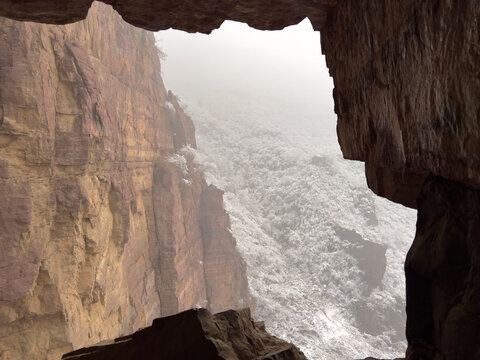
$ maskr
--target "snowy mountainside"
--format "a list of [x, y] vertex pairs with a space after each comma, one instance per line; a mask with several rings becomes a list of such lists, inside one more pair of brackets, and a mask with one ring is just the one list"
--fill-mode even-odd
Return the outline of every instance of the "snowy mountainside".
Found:
[[[404, 341], [404, 286], [403, 261], [414, 231], [415, 212], [377, 197], [366, 186], [362, 164], [344, 160], [335, 144], [328, 144], [325, 134], [311, 127], [302, 126], [308, 115], [274, 107], [266, 109], [267, 105], [242, 101], [236, 105], [234, 99], [222, 109], [197, 106], [194, 99], [188, 98], [189, 110], [196, 123], [198, 145], [197, 160], [204, 168], [207, 180], [225, 191], [226, 210], [230, 213], [233, 234], [237, 240], [237, 245], [248, 266], [248, 275], [252, 293], [257, 300], [256, 317], [265, 321], [270, 332], [296, 344], [312, 359], [328, 359], [334, 354], [339, 360], [364, 356], [393, 357], [402, 354], [406, 345]], [[348, 238], [345, 234], [355, 234], [365, 241], [384, 245], [386, 265], [379, 284], [372, 289], [352, 248], [362, 246]], [[381, 263], [375, 267], [382, 270], [382, 253], [366, 248], [375, 255], [365, 261]], [[291, 129], [281, 124], [282, 120], [288, 122], [295, 118], [295, 127]]]

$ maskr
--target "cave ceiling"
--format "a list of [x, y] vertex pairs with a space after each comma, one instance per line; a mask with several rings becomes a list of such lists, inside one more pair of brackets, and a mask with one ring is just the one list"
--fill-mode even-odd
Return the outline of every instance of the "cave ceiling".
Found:
[[[255, 28], [262, 30], [278, 30], [290, 25], [297, 24], [307, 16], [318, 31], [325, 22], [328, 11], [338, 0], [262, 0], [230, 0], [226, 1], [210, 0], [199, 1], [195, 0], [185, 0], [173, 2], [164, 0], [105, 0], [104, 2], [111, 5], [128, 22], [135, 26], [154, 31], [173, 28], [190, 32], [199, 32], [208, 33], [217, 28], [226, 20], [232, 20], [246, 23]], [[68, 1], [48, 0], [30, 0], [24, 1], [9, 0], [0, 2], [0, 15], [17, 20], [30, 21], [55, 24], [65, 24], [81, 20], [85, 18], [93, 1], [89, 0]]]

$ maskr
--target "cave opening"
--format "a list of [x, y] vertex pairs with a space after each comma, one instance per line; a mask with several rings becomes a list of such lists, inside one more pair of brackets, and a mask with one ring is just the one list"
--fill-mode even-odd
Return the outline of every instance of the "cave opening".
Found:
[[[210, 226], [227, 223], [221, 191], [206, 184], [194, 170], [195, 182], [182, 176], [189, 169], [180, 147], [195, 143], [191, 123], [172, 94], [165, 92], [159, 70], [152, 34], [126, 27], [111, 10], [62, 29], [30, 23], [69, 24], [85, 19], [90, 8], [99, 10], [93, 0], [64, 0], [0, 1], [2, 32], [0, 38], [0, 233], [1, 249], [0, 256], [0, 358], [57, 358], [69, 350], [133, 331], [150, 323], [154, 316], [169, 314], [212, 298], [205, 295], [222, 289], [216, 279], [234, 274], [232, 270], [220, 272], [215, 267], [223, 257], [210, 246], [209, 262], [200, 259], [204, 239], [198, 228], [201, 221]], [[478, 278], [479, 137], [478, 126], [480, 78], [478, 74], [480, 5], [477, 1], [357, 1], [353, 0], [205, 1], [182, 0], [174, 4], [165, 0], [105, 0], [130, 24], [148, 31], [171, 28], [209, 33], [227, 19], [245, 22], [258, 29], [278, 30], [309, 17], [315, 29], [322, 31], [322, 44], [335, 85], [335, 111], [338, 115], [338, 136], [345, 158], [365, 161], [368, 187], [381, 196], [419, 210], [416, 236], [406, 261], [408, 358], [475, 359], [479, 357]], [[356, 229], [335, 225], [331, 232], [353, 244], [369, 240]], [[225, 225], [222, 236], [214, 240], [226, 243], [236, 267], [243, 268]], [[186, 222], [199, 242], [191, 252], [188, 242], [163, 242], [179, 236], [182, 241]], [[215, 205], [215, 212], [200, 220], [195, 211], [197, 205]], [[192, 264], [176, 285], [179, 270], [174, 259], [178, 249], [180, 262]], [[365, 245], [350, 248], [358, 259], [366, 257]], [[204, 285], [186, 292], [194, 276]], [[320, 166], [326, 159], [315, 155], [308, 162]], [[164, 231], [172, 218], [176, 223], [175, 232]], [[364, 265], [360, 272], [374, 274], [376, 269]], [[235, 290], [245, 291], [245, 280], [240, 280]], [[163, 206], [170, 196], [177, 208]], [[190, 210], [190, 216], [183, 225], [179, 219]], [[151, 156], [145, 162], [135, 158], [139, 154]], [[162, 266], [155, 261], [160, 253], [165, 256]], [[147, 274], [146, 281], [138, 281], [139, 274]], [[196, 193], [185, 188], [194, 184]], [[226, 297], [221, 306], [233, 299]], [[256, 329], [265, 332], [262, 323]]]
[[155, 33], [162, 60], [162, 73], [167, 89], [172, 89], [195, 124], [198, 148], [195, 152], [195, 161], [205, 174], [206, 180], [223, 190], [226, 209], [229, 213], [237, 246], [246, 262], [250, 289], [257, 302], [255, 317], [265, 321], [269, 332], [296, 344], [311, 359], [327, 358], [333, 354], [340, 358], [375, 356], [384, 358], [400, 356], [405, 350], [405, 292], [403, 262], [415, 230], [416, 212], [376, 196], [366, 185], [363, 164], [343, 159], [336, 137], [336, 121], [332, 96], [333, 85], [320, 48], [320, 36], [307, 20], [279, 31], [259, 31], [241, 23], [228, 21], [208, 35], [169, 30]]

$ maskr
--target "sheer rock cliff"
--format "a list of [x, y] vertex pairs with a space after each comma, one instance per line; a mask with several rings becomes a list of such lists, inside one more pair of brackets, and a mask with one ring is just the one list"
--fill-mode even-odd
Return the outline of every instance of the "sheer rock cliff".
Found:
[[195, 138], [193, 123], [183, 111], [174, 95], [164, 89], [153, 34], [126, 24], [108, 5], [94, 4], [86, 21], [60, 27], [0, 19], [0, 359], [58, 359], [64, 352], [128, 333], [150, 324], [154, 318], [201, 306], [216, 312], [251, 305], [244, 264], [235, 248], [235, 241], [229, 231], [229, 218], [223, 207], [222, 191], [206, 184], [193, 161]]
[[[477, 194], [480, 182], [480, 127], [478, 122], [480, 115], [480, 33], [479, 28], [480, 2], [475, 0], [407, 0], [403, 1], [387, 0], [358, 1], [350, 0], [214, 1], [197, 2], [189, 0], [181, 0], [174, 3], [164, 0], [104, 1], [113, 5], [126, 20], [137, 26], [149, 29], [164, 29], [170, 27], [191, 31], [209, 32], [227, 19], [245, 22], [259, 29], [278, 29], [308, 17], [316, 29], [321, 31], [322, 46], [335, 86], [333, 97], [338, 118], [338, 138], [345, 157], [365, 162], [368, 186], [379, 195], [419, 210], [416, 236], [406, 264], [408, 359], [478, 359], [480, 344], [476, 339], [480, 309], [471, 300], [480, 289], [475, 279], [480, 267], [477, 263], [480, 231], [475, 232], [479, 202]], [[14, 19], [64, 23], [75, 21], [86, 16], [91, 0], [59, 2], [55, 0], [32, 0], [27, 2], [4, 1], [0, 5], [0, 14]], [[21, 233], [35, 212], [26, 195], [31, 190], [28, 184], [16, 183], [5, 189], [4, 193], [17, 199], [7, 214], [22, 213], [10, 230]], [[35, 259], [38, 251], [33, 244], [26, 256]], [[9, 171], [0, 163], [0, 176], [7, 176]], [[18, 286], [25, 287], [23, 280]]]

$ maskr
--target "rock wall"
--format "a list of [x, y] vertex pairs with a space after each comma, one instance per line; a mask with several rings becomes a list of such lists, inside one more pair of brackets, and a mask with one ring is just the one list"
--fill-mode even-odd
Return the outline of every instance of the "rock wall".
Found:
[[480, 84], [479, 67], [480, 56], [478, 22], [480, 15], [480, 2], [473, 0], [452, 1], [440, 0], [423, 2], [415, 0], [401, 1], [383, 0], [379, 1], [343, 1], [330, 15], [328, 23], [322, 30], [322, 45], [335, 86], [334, 94], [335, 110], [338, 116], [338, 137], [345, 158], [367, 162], [367, 176], [370, 187], [379, 194], [413, 207], [424, 179], [429, 172], [476, 187], [480, 185], [480, 129], [478, 125]]
[[480, 3], [472, 0], [452, 1], [443, 0], [429, 1], [347, 1], [338, 5], [330, 14], [327, 23], [322, 30], [322, 45], [335, 86], [334, 95], [338, 137], [345, 158], [366, 161], [366, 176], [370, 188], [380, 195], [418, 210], [417, 232], [405, 264], [407, 288], [407, 360], [476, 359], [480, 357], [478, 292], [480, 288], [476, 275], [480, 268], [476, 243], [480, 237], [478, 222], [480, 171], [480, 100], [480, 33], [479, 29]]
[[215, 311], [248, 306], [251, 302], [243, 263], [235, 249], [235, 242], [228, 230], [229, 220], [222, 203], [222, 193], [205, 182], [193, 163], [192, 150], [195, 146], [194, 124], [183, 112], [174, 95], [165, 91], [160, 74], [160, 65], [153, 35], [124, 23], [109, 6], [95, 3], [85, 21], [65, 26], [51, 26], [0, 19], [0, 359], [56, 359], [69, 350], [134, 331], [150, 324], [155, 317], [172, 314], [196, 306], [203, 306]]

